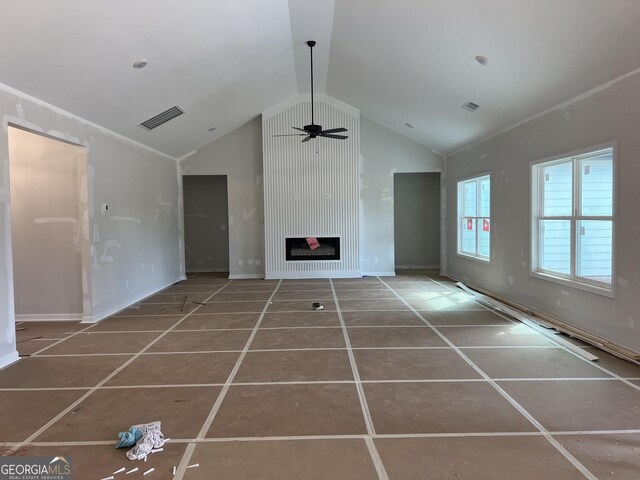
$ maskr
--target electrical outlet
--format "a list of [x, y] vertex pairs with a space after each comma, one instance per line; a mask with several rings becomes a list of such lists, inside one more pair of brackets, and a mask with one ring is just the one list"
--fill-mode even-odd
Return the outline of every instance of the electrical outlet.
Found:
[[373, 263], [376, 264], [378, 263], [378, 257], [373, 257]]
[[248, 265], [254, 265], [254, 260], [252, 259], [248, 259], [247, 262]]
[[243, 260], [241, 259], [238, 260], [238, 265], [241, 266], [243, 265]]

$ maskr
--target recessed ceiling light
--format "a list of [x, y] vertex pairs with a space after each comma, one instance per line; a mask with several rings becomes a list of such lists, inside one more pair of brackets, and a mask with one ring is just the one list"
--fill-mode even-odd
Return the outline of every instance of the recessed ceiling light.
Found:
[[409, 128], [414, 128], [412, 124], [408, 123], [405, 123], [405, 125]]
[[478, 63], [484, 66], [490, 65], [491, 61], [488, 57], [479, 55], [475, 57], [475, 58]]
[[208, 129], [209, 132], [213, 132], [215, 129], [216, 131], [216, 127], [212, 127]]
[[148, 63], [147, 59], [141, 59], [133, 63], [133, 68], [138, 69], [144, 68]]

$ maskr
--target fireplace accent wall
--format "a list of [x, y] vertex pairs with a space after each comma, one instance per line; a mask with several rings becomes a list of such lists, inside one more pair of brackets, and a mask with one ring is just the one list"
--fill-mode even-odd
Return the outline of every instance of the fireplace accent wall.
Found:
[[306, 238], [310, 237], [304, 237], [302, 238], [285, 238], [286, 258], [287, 261], [320, 260], [340, 260], [340, 237], [314, 237], [319, 245], [313, 250]]

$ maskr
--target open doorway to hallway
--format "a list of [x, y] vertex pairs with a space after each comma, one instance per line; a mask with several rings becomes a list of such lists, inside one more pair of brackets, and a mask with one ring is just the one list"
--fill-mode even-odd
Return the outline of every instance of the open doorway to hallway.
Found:
[[395, 267], [396, 271], [412, 269], [440, 269], [440, 225], [441, 219], [440, 196], [440, 173], [394, 173], [394, 227]]
[[183, 177], [184, 208], [185, 250], [185, 264], [187, 273], [221, 272], [229, 272], [229, 225], [227, 179], [227, 175], [191, 175]]
[[13, 278], [17, 349], [21, 356], [30, 355], [58, 340], [64, 332], [73, 328], [69, 322], [77, 323], [91, 314], [91, 301], [88, 233], [87, 152], [85, 147], [9, 125], [9, 161]]

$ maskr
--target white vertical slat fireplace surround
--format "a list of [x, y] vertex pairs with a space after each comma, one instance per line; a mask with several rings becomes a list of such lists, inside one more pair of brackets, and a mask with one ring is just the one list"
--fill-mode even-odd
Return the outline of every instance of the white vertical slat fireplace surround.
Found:
[[[311, 123], [311, 103], [308, 95], [299, 95], [263, 113], [264, 206], [265, 210], [265, 278], [296, 278], [361, 277], [359, 250], [359, 201], [360, 111], [326, 95], [316, 95], [314, 106], [315, 123], [326, 129], [344, 127], [348, 129], [349, 139], [316, 138], [301, 144], [302, 136], [273, 137], [280, 134], [302, 133], [291, 128], [300, 128]], [[285, 241], [287, 237], [311, 237], [340, 237], [340, 260], [286, 260]]]

